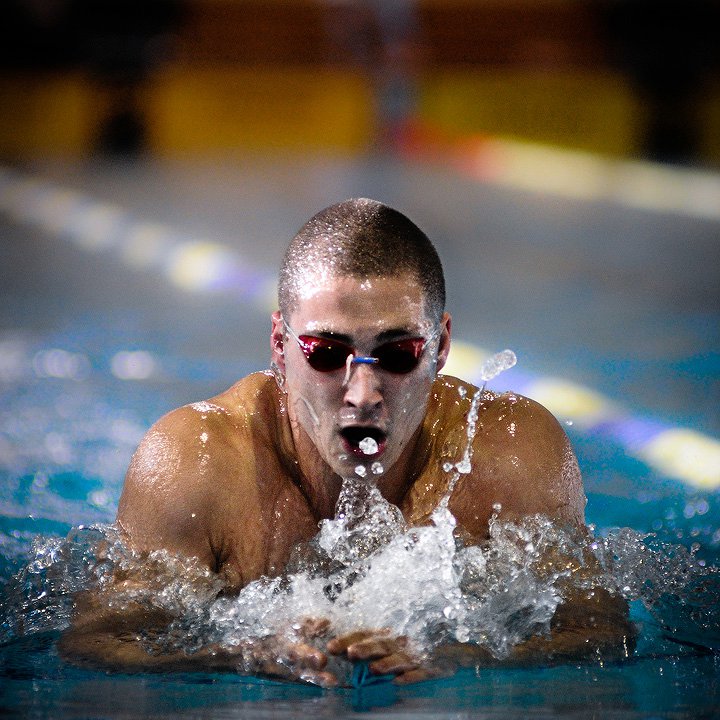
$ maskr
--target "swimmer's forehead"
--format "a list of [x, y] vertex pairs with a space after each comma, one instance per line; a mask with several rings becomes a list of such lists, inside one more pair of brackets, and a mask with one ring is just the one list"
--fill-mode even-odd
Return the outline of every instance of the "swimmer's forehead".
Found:
[[340, 339], [355, 339], [359, 337], [372, 337], [378, 339], [387, 339], [412, 334], [425, 334], [433, 325], [427, 314], [427, 305], [425, 295], [417, 278], [409, 272], [391, 276], [353, 277], [355, 276], [326, 274], [320, 271], [303, 283], [292, 317], [293, 325], [303, 332], [332, 335]]

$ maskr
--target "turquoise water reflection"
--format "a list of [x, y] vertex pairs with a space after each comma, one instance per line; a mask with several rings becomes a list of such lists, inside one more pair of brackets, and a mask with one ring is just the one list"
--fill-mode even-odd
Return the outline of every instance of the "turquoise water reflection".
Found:
[[552, 717], [581, 718], [716, 717], [720, 680], [719, 656], [638, 658], [619, 665], [585, 665], [517, 670], [486, 669], [479, 673], [466, 669], [451, 678], [399, 689], [386, 683], [355, 690], [323, 691], [313, 687], [224, 675], [111, 675], [64, 666], [52, 652], [53, 637], [33, 638], [0, 651], [5, 669], [0, 697], [5, 708], [16, 708], [25, 717], [82, 718], [94, 717], [131, 718], [222, 718], [346, 717], [359, 712], [365, 717], [422, 718]]

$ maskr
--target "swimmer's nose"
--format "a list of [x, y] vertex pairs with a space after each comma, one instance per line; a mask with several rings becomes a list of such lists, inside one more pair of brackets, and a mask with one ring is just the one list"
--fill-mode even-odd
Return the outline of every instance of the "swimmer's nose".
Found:
[[383, 397], [381, 391], [381, 381], [379, 375], [372, 364], [351, 364], [349, 368], [345, 389], [344, 401], [348, 405], [362, 410], [377, 409], [383, 402]]

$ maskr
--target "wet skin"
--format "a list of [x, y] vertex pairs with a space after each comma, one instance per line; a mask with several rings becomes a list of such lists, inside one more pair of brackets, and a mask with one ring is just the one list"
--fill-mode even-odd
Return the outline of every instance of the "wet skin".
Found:
[[[285, 321], [296, 334], [338, 335], [365, 356], [387, 339], [430, 336], [434, 328], [426, 314], [422, 291], [411, 276], [361, 279], [346, 277], [314, 278], [288, 319], [272, 314], [271, 356], [284, 380], [280, 389], [272, 372], [252, 374], [210, 401], [180, 408], [161, 419], [145, 436], [129, 468], [117, 518], [131, 545], [142, 551], [161, 549], [197, 558], [200, 564], [222, 575], [236, 590], [264, 575], [280, 575], [294, 546], [315, 536], [319, 519], [332, 517], [342, 482], [360, 463], [342, 431], [352, 424], [382, 437], [378, 454], [370, 458], [383, 464], [384, 472], [376, 478], [383, 496], [399, 506], [409, 524], [424, 524], [447, 490], [448, 478], [442, 463], [459, 461], [466, 444], [466, 417], [476, 388], [450, 377], [436, 376], [446, 360], [450, 344], [450, 316], [444, 315], [440, 335], [426, 349], [417, 368], [403, 376], [370, 364], [324, 373], [311, 368], [296, 341], [286, 332]], [[584, 495], [577, 464], [565, 434], [547, 409], [521, 396], [485, 394], [480, 405], [471, 473], [461, 476], [449, 504], [466, 542], [483, 542], [494, 505], [501, 504], [506, 520], [541, 513], [563, 524], [583, 528]], [[257, 670], [332, 685], [337, 681], [324, 669], [328, 654], [372, 661], [371, 671], [394, 674], [400, 683], [422, 679], [429, 674], [407, 651], [405, 641], [369, 627], [347, 637], [330, 638], [323, 653], [306, 641], [329, 629], [314, 627], [290, 646], [259, 652]], [[105, 660], [115, 651], [119, 665], [145, 666], [161, 662], [110, 643], [94, 654]], [[88, 648], [93, 622], [67, 640], [68, 654], [94, 656]], [[212, 654], [211, 665], [223, 661], [223, 652]]]

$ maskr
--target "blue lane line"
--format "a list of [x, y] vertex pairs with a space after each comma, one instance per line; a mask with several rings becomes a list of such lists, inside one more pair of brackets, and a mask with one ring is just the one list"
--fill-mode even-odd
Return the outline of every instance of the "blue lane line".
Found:
[[159, 273], [173, 284], [189, 292], [232, 293], [240, 299], [266, 307], [274, 303], [276, 274], [253, 266], [232, 249], [207, 239], [191, 237], [167, 225], [138, 219], [130, 212], [118, 206], [48, 182], [26, 177], [6, 168], [0, 168], [0, 208], [11, 220], [33, 226], [47, 235], [65, 240], [88, 252], [113, 254], [131, 268]]

